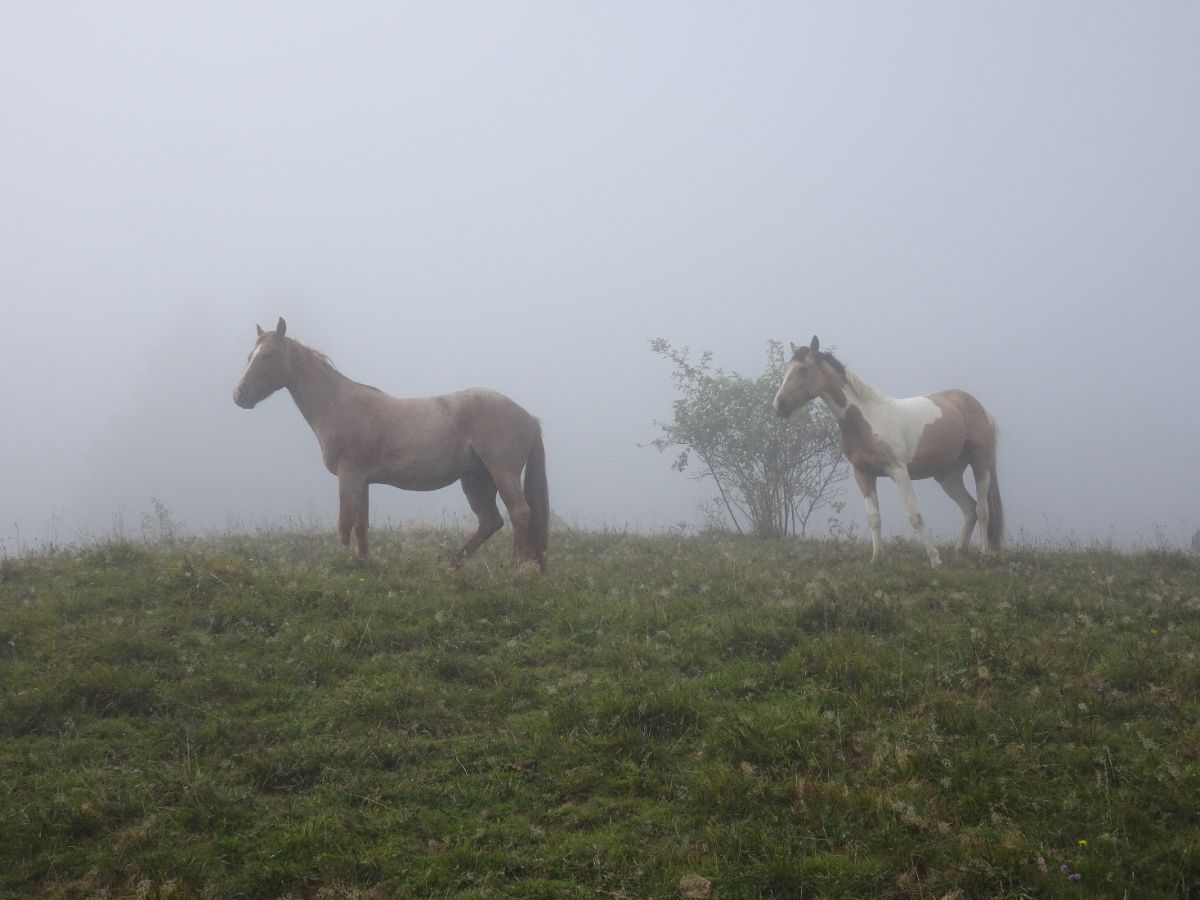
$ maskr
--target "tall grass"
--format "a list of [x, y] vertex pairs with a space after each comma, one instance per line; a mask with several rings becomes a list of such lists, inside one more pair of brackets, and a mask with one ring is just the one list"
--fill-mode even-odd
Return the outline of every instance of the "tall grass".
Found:
[[380, 533], [370, 563], [345, 557], [328, 534], [278, 533], [153, 545], [119, 542], [0, 561], [0, 895], [86, 897], [517, 897], [1084, 896], [1197, 896], [1200, 875], [1200, 564], [1179, 554], [1020, 550], [993, 561], [969, 558], [932, 573], [918, 547], [898, 545], [886, 565], [869, 569], [860, 546], [610, 533], [556, 535], [548, 577], [519, 577], [507, 567], [504, 541], [493, 541], [457, 574], [441, 568], [461, 535], [443, 529]]

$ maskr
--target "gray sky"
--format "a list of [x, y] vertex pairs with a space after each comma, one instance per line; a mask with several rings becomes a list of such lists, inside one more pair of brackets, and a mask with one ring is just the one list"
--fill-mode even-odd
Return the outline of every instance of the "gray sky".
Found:
[[[1011, 530], [1030, 539], [1186, 540], [1200, 524], [1196, 339], [1200, 328], [1200, 4], [1180, 3], [351, 3], [38, 3], [0, 4], [0, 434], [0, 542], [69, 541], [110, 531], [118, 514], [133, 533], [154, 496], [195, 531], [290, 517], [333, 525], [337, 484], [321, 465], [315, 439], [285, 393], [246, 413], [229, 396], [255, 332], [285, 315], [291, 335], [328, 353], [347, 376], [408, 396], [483, 384], [504, 390], [544, 420], [554, 509], [581, 524], [653, 529], [697, 518], [701, 491], [644, 444], [671, 410], [670, 371], [646, 346], [653, 336], [711, 351], [725, 368], [759, 373], [768, 339], [806, 341], [815, 333], [875, 387], [900, 396], [960, 386], [987, 404], [1004, 432], [998, 470]], [[374, 520], [469, 516], [457, 487], [426, 496], [374, 488]], [[941, 539], [956, 533], [958, 512], [934, 485], [918, 494]], [[881, 484], [885, 535], [909, 535], [893, 485]], [[852, 493], [846, 517], [866, 531], [860, 498]]]

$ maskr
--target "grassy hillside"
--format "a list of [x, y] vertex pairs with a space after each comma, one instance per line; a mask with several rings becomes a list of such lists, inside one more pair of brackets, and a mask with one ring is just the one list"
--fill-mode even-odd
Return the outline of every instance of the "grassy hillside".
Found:
[[123, 897], [747, 897], [1200, 896], [1200, 563], [1180, 556], [1018, 551], [992, 562], [958, 561], [931, 573], [919, 548], [896, 547], [888, 564], [869, 570], [866, 548], [716, 538], [556, 535], [548, 577], [517, 577], [505, 567], [506, 532], [456, 574], [441, 570], [457, 534], [377, 534], [375, 559], [363, 565], [343, 555], [329, 535], [284, 534], [156, 547], [122, 544], [0, 563], [0, 896]]

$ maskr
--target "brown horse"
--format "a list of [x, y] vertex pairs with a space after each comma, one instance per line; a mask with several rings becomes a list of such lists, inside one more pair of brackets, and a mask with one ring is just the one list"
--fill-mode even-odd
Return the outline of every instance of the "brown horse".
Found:
[[[772, 405], [779, 415], [787, 417], [817, 396], [824, 401], [839, 423], [843, 448], [865, 500], [873, 545], [872, 563], [883, 553], [875, 480], [882, 474], [892, 478], [901, 492], [912, 525], [923, 541], [933, 567], [941, 565], [940, 555], [927, 533], [910, 481], [932, 477], [959, 506], [965, 520], [958, 544], [959, 551], [966, 551], [978, 520], [984, 551], [999, 550], [1003, 531], [1003, 511], [996, 475], [997, 428], [980, 402], [962, 390], [945, 390], [926, 396], [898, 399], [879, 393], [830, 354], [820, 351], [816, 335], [808, 347], [792, 346], [793, 354]], [[978, 499], [973, 499], [963, 484], [963, 473], [969, 464], [974, 474]]]
[[397, 398], [344, 377], [324, 355], [286, 336], [286, 323], [281, 317], [274, 332], [258, 330], [258, 339], [232, 395], [237, 405], [248, 410], [280, 388], [286, 388], [318, 438], [326, 468], [339, 479], [339, 536], [346, 547], [355, 533], [359, 557], [368, 554], [368, 485], [378, 482], [409, 490], [434, 490], [460, 480], [471, 508], [478, 518], [478, 529], [450, 560], [456, 568], [504, 524], [496, 502], [497, 492], [507, 507], [514, 532], [513, 562], [545, 568], [549, 522], [549, 501], [542, 436], [539, 421], [508, 397], [487, 388], [474, 388], [443, 396], [423, 398]]

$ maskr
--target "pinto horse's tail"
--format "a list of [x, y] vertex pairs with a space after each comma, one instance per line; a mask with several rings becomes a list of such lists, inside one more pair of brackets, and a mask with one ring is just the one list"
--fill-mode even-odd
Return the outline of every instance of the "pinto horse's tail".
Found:
[[531, 512], [529, 527], [529, 548], [542, 570], [545, 571], [549, 534], [549, 520], [550, 512], [548, 486], [545, 463], [545, 454], [541, 428], [539, 424], [525, 467], [523, 491]]
[[989, 475], [989, 484], [987, 497], [988, 513], [989, 513], [987, 530], [988, 544], [994, 551], [1000, 548], [1004, 530], [1004, 521], [1003, 506], [998, 486], [996, 463], [993, 461]]

